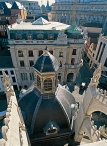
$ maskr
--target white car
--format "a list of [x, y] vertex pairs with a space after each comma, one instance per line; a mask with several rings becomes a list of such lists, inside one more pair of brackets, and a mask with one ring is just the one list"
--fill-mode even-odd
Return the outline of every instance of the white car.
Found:
[[82, 82], [80, 88], [81, 89], [85, 89], [86, 85], [86, 83], [84, 82]]

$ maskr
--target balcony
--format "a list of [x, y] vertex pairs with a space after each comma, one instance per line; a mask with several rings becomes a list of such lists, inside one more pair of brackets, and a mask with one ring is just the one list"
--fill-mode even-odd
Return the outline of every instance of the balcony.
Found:
[[82, 39], [68, 39], [68, 43], [75, 44], [84, 44], [86, 42]]
[[65, 67], [69, 69], [74, 69], [79, 68], [83, 66], [83, 60], [81, 59], [80, 63], [78, 63], [73, 65], [69, 64], [65, 64]]
[[63, 40], [15, 40], [9, 39], [11, 40], [8, 40], [9, 45], [14, 45], [12, 44], [16, 45], [20, 45], [21, 43], [21, 45], [26, 44], [52, 44], [50, 45], [54, 44], [52, 45], [59, 44], [67, 44], [67, 41]]
[[8, 42], [10, 45], [13, 44], [56, 44], [57, 42], [57, 40], [8, 40]]

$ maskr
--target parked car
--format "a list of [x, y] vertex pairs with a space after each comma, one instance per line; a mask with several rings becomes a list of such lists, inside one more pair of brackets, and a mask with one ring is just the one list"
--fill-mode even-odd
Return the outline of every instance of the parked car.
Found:
[[80, 88], [82, 90], [86, 88], [86, 83], [84, 82], [82, 82]]
[[98, 86], [105, 90], [107, 90], [107, 85], [103, 83], [99, 83]]

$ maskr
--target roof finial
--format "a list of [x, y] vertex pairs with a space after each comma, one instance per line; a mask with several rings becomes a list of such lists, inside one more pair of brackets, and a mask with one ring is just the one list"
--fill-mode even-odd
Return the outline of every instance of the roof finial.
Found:
[[46, 46], [44, 50], [47, 52], [49, 51], [48, 47]]

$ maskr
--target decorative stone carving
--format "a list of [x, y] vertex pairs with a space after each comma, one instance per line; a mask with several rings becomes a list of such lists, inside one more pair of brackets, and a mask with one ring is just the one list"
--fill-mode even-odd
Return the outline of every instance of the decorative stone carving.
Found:
[[64, 32], [63, 30], [61, 31], [60, 31], [58, 35], [57, 40], [62, 40], [67, 41], [67, 36]]

